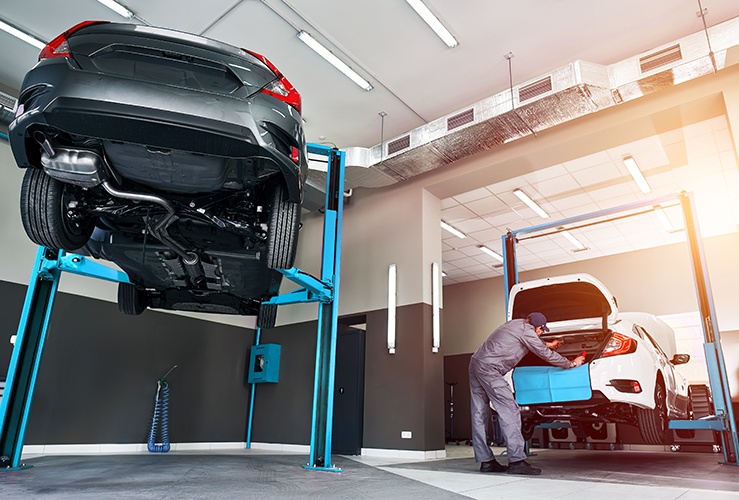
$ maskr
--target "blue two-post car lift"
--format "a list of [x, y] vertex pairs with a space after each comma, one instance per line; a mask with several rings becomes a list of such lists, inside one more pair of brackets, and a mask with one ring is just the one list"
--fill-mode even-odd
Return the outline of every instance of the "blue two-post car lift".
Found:
[[669, 424], [670, 429], [704, 429], [716, 431], [720, 434], [725, 464], [737, 465], [737, 452], [739, 445], [736, 422], [731, 402], [731, 395], [725, 361], [722, 349], [705, 256], [692, 194], [685, 192], [620, 206], [553, 222], [516, 230], [511, 230], [502, 237], [506, 294], [505, 306], [507, 312], [510, 289], [519, 282], [516, 255], [516, 246], [520, 235], [543, 233], [547, 231], [559, 231], [562, 227], [573, 229], [577, 227], [572, 225], [595, 219], [633, 212], [640, 209], [644, 210], [626, 216], [635, 215], [651, 211], [662, 203], [679, 202], [682, 209], [687, 239], [689, 247], [704, 337], [704, 349], [711, 391], [713, 398], [714, 415], [694, 420], [672, 420]]
[[[6, 379], [6, 384], [0, 403], [0, 471], [28, 468], [21, 461], [24, 439], [54, 302], [62, 272], [66, 272], [116, 282], [129, 282], [128, 276], [124, 273], [87, 259], [83, 256], [39, 247], [24, 304]], [[310, 457], [310, 463], [304, 468], [337, 472], [342, 471], [332, 466], [331, 460], [335, 350], [337, 337], [339, 280], [345, 153], [322, 145], [308, 144], [308, 153], [327, 157], [328, 170], [327, 175], [321, 277], [317, 279], [296, 268], [278, 271], [304, 288], [273, 298], [267, 303], [280, 305], [304, 302], [319, 302], [318, 327]], [[250, 440], [252, 408], [250, 408], [248, 433]], [[257, 344], [261, 332], [257, 329]], [[252, 407], [254, 389], [252, 384]]]

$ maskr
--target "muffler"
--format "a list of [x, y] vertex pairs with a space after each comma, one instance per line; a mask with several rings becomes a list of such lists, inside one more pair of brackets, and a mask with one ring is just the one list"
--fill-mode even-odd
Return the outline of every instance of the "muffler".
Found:
[[53, 148], [48, 139], [40, 132], [35, 132], [34, 137], [42, 147], [41, 162], [45, 172], [49, 176], [63, 182], [80, 186], [84, 188], [92, 188], [101, 184], [107, 177], [102, 158], [96, 153], [89, 150], [61, 147]]

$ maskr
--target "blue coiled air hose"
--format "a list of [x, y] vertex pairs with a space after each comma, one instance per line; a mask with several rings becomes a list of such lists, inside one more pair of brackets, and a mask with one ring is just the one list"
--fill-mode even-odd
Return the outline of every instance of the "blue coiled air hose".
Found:
[[[160, 452], [165, 453], [170, 450], [170, 444], [168, 432], [169, 385], [165, 380], [166, 376], [176, 367], [176, 365], [163, 377], [157, 383], [157, 390], [152, 421], [147, 443], [147, 448], [149, 452]], [[156, 444], [157, 431], [159, 427], [161, 440], [161, 444]]]

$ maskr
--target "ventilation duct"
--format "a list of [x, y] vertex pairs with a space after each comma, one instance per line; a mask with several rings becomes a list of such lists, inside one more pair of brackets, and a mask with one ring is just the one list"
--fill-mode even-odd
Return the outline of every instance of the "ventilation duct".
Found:
[[705, 32], [701, 32], [609, 66], [577, 61], [478, 102], [468, 108], [433, 121], [387, 142], [370, 148], [347, 148], [347, 187], [382, 187], [433, 170], [480, 152], [485, 151], [587, 115], [654, 93], [717, 71], [733, 63], [737, 58], [727, 56], [731, 49], [739, 50], [739, 17], [709, 28], [708, 33], [714, 51], [711, 55]]
[[0, 92], [0, 124], [6, 126], [12, 122], [14, 118], [14, 112], [17, 102], [15, 98], [7, 94]]

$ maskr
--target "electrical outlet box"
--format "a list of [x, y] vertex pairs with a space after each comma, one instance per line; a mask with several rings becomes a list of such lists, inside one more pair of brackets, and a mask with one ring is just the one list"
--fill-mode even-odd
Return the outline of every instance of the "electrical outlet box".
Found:
[[412, 437], [412, 432], [410, 431], [402, 431], [401, 434], [401, 438], [404, 439], [411, 439]]
[[277, 344], [260, 344], [251, 347], [248, 380], [249, 383], [277, 383], [279, 378], [279, 369], [280, 363], [281, 345]]

